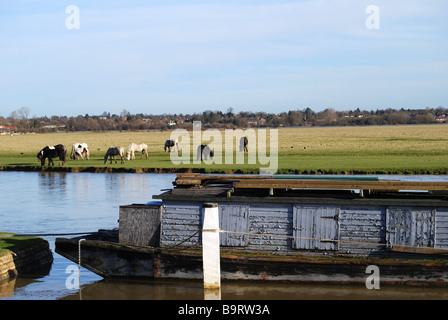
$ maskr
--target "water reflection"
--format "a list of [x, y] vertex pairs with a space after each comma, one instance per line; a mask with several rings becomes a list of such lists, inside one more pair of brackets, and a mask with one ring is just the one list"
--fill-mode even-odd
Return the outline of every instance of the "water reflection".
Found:
[[[24, 234], [36, 233], [55, 234], [96, 231], [103, 228], [113, 228], [118, 227], [118, 207], [123, 204], [144, 203], [151, 201], [153, 194], [159, 194], [160, 190], [171, 186], [175, 175], [128, 174], [63, 173], [59, 172], [0, 172], [0, 180], [6, 183], [0, 183], [0, 193], [5, 200], [0, 207], [0, 231]], [[22, 287], [18, 287], [12, 283], [4, 284], [1, 298], [12, 299], [57, 299], [71, 292], [64, 286], [67, 275], [65, 271], [67, 266], [74, 263], [54, 253], [54, 262], [49, 275], [35, 280]], [[92, 283], [102, 279], [84, 268], [82, 272], [83, 283]], [[45, 236], [53, 252], [55, 236]]]
[[39, 172], [39, 183], [41, 186], [40, 190], [47, 192], [65, 192], [66, 190], [66, 183], [67, 173], [63, 172]]
[[[385, 286], [379, 290], [369, 290], [361, 285], [327, 285], [305, 284], [265, 283], [245, 282], [223, 282], [221, 290], [221, 300], [373, 300], [382, 299], [431, 300], [448, 300], [448, 290], [444, 288], [421, 288], [401, 286]], [[204, 300], [204, 293], [203, 284], [199, 281], [179, 281], [159, 280], [138, 282], [134, 281], [128, 281], [124, 282], [107, 280], [103, 280], [81, 287], [81, 291], [74, 292], [61, 299], [67, 300], [92, 299], [119, 300]]]

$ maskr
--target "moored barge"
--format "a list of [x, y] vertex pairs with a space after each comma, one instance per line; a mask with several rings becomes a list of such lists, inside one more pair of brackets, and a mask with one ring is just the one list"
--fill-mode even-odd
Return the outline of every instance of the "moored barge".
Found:
[[[220, 222], [221, 280], [247, 280], [346, 283], [365, 283], [370, 274], [369, 266], [377, 266], [381, 283], [448, 286], [448, 182], [409, 182], [393, 180], [380, 180], [376, 178], [224, 175], [178, 174], [173, 189], [152, 197], [155, 201], [144, 204], [122, 205], [119, 210], [119, 229], [115, 236], [103, 232], [85, 237], [81, 244], [81, 265], [105, 278], [202, 279], [202, 236], [203, 204], [212, 202], [218, 205]], [[55, 251], [78, 264], [80, 239], [57, 238]]]

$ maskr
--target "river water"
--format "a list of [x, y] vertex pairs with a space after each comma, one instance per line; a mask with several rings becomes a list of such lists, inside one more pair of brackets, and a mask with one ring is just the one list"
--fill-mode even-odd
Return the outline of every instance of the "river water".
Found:
[[[118, 227], [119, 206], [134, 203], [144, 203], [152, 201], [152, 196], [172, 187], [175, 174], [138, 174], [116, 173], [111, 174], [91, 173], [25, 172], [0, 172], [0, 193], [2, 200], [0, 208], [0, 232], [10, 232], [24, 234], [55, 234], [85, 232], [93, 232], [99, 229], [110, 229]], [[116, 281], [106, 280], [81, 267], [80, 289], [73, 289], [65, 283], [71, 274], [68, 269], [73, 263], [54, 252], [54, 244], [56, 236], [42, 236], [48, 241], [53, 252], [54, 261], [49, 274], [38, 278], [23, 276], [6, 283], [0, 283], [0, 300], [56, 300], [60, 299], [155, 300], [204, 300], [204, 291], [201, 282], [191, 281]], [[289, 300], [324, 299], [448, 299], [448, 289], [434, 288], [382, 287], [378, 290], [370, 290], [363, 286], [277, 284], [234, 282], [223, 282], [221, 292], [221, 300]], [[381, 178], [434, 181], [448, 181], [447, 176], [377, 176]]]

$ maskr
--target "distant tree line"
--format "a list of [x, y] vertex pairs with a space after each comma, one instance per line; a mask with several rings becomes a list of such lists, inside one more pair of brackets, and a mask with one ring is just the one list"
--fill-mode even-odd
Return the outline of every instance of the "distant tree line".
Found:
[[75, 117], [60, 116], [30, 117], [31, 110], [25, 106], [15, 111], [8, 117], [0, 117], [0, 130], [8, 130], [1, 128], [16, 127], [18, 132], [45, 132], [64, 131], [68, 132], [77, 131], [131, 131], [168, 130], [178, 128], [191, 129], [194, 121], [200, 121], [203, 128], [252, 128], [275, 127], [326, 126], [349, 126], [382, 125], [427, 124], [446, 123], [448, 116], [448, 110], [442, 107], [419, 109], [405, 109], [365, 110], [337, 111], [331, 108], [316, 112], [309, 108], [278, 113], [254, 112], [243, 111], [235, 114], [232, 108], [228, 108], [226, 112], [208, 110], [201, 113], [187, 114], [164, 114], [160, 115], [132, 114], [124, 109], [119, 115], [104, 112], [100, 115], [79, 115]]

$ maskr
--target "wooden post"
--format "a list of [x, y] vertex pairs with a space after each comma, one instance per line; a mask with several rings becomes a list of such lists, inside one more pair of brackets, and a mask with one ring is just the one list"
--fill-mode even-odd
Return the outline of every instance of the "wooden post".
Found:
[[218, 205], [215, 203], [203, 203], [203, 224], [202, 237], [203, 261], [204, 289], [220, 289], [221, 284], [220, 267], [220, 251], [219, 228], [219, 218]]

